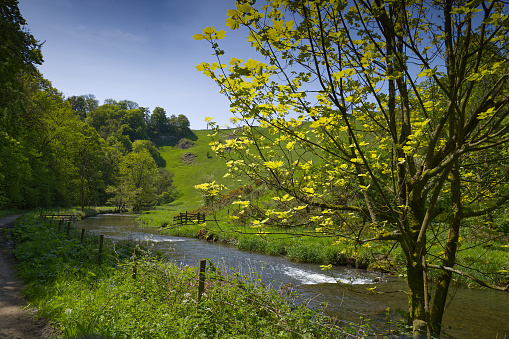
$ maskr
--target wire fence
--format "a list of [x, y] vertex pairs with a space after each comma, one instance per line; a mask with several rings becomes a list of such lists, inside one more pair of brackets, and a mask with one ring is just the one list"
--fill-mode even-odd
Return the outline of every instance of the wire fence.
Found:
[[[218, 269], [208, 260], [202, 259], [198, 265], [197, 274], [179, 277], [186, 280], [179, 283], [195, 289], [195, 298], [189, 297], [196, 305], [196, 312], [223, 313], [228, 317], [226, 310], [239, 307], [239, 305], [250, 305], [242, 309], [242, 317], [237, 313], [227, 321], [235, 323], [236, 328], [243, 327], [247, 329], [251, 336], [263, 338], [285, 337], [294, 338], [387, 338], [387, 334], [373, 328], [368, 324], [359, 324], [336, 319], [328, 316], [322, 312], [314, 310], [307, 313], [301, 309], [306, 306], [296, 304], [294, 294], [288, 291], [266, 288], [258, 282], [237, 272]], [[135, 247], [130, 253], [120, 253], [121, 247], [111, 243], [104, 244], [104, 234], [91, 237], [97, 245], [97, 261], [99, 265], [116, 261], [120, 263], [119, 257], [131, 257], [131, 278], [135, 280], [152, 279], [142, 277], [146, 275], [159, 276], [162, 274], [155, 270], [151, 273], [145, 270], [143, 274], [141, 268], [143, 255], [151, 256]], [[80, 236], [76, 229], [70, 235], [69, 230], [73, 223], [61, 216], [52, 216], [50, 220], [54, 219], [67, 221], [67, 237]], [[196, 263], [188, 261], [181, 261], [172, 264], [183, 269], [190, 266], [195, 267]], [[81, 229], [80, 243], [85, 242], [85, 229]], [[174, 296], [173, 301], [182, 303], [183, 299], [179, 296]], [[215, 294], [212, 303], [208, 295], [212, 290]], [[285, 300], [285, 304], [274, 301], [279, 298]], [[265, 288], [267, 293], [261, 293], [260, 290]], [[168, 279], [167, 286], [171, 285]], [[297, 315], [297, 309], [301, 312]]]
[[[292, 318], [293, 314], [283, 309], [272, 306], [270, 300], [253, 291], [247, 286], [243, 276], [239, 275], [225, 275], [224, 271], [221, 275], [213, 274], [206, 274], [206, 259], [200, 259], [198, 279], [197, 302], [200, 303], [205, 292], [205, 279], [216, 283], [227, 284], [229, 290], [236, 294], [242, 295], [245, 301], [255, 306], [260, 312], [246, 312], [244, 319], [236, 319], [236, 321], [256, 332], [262, 337], [273, 338], [274, 334], [286, 333], [291, 338], [299, 338], [322, 337], [325, 333], [326, 337], [335, 338], [386, 338], [387, 334], [372, 328], [369, 324], [360, 324], [331, 318], [323, 314], [306, 319], [307, 322], [311, 324], [314, 329], [314, 333], [300, 331], [298, 327], [288, 321]], [[252, 316], [270, 324], [273, 328], [278, 330], [277, 333], [267, 333], [258, 327], [248, 325]], [[238, 305], [226, 299], [221, 299], [222, 307], [238, 307]], [[288, 302], [292, 303], [291, 294], [288, 295]], [[287, 294], [285, 291], [280, 291], [280, 294]]]

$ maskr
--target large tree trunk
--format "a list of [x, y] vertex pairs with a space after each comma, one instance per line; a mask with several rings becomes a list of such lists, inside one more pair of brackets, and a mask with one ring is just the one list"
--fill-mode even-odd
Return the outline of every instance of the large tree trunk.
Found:
[[407, 278], [408, 294], [409, 316], [411, 322], [416, 319], [425, 320], [424, 288], [423, 275], [423, 267], [419, 261], [419, 257], [416, 256], [415, 261], [413, 260], [407, 263]]
[[[459, 164], [456, 162], [451, 172], [450, 178], [451, 182], [452, 215], [449, 227], [448, 238], [442, 263], [443, 266], [452, 268], [456, 262], [457, 242], [458, 244], [460, 224], [462, 217], [461, 193]], [[452, 272], [443, 270], [440, 275], [437, 282], [437, 288], [435, 293], [431, 315], [431, 321], [434, 327], [434, 331], [438, 336], [440, 333], [442, 320], [446, 305], [448, 290], [452, 276]]]
[[429, 318], [427, 312], [429, 309], [427, 303], [428, 299], [426, 293], [427, 293], [424, 278], [425, 267], [423, 265], [423, 259], [426, 249], [426, 236], [419, 239], [420, 230], [423, 224], [424, 216], [423, 200], [419, 198], [419, 193], [413, 190], [409, 197], [411, 202], [406, 213], [402, 215], [408, 232], [408, 238], [406, 254], [407, 281], [408, 293], [409, 323], [413, 328], [413, 334], [414, 338], [427, 338]]

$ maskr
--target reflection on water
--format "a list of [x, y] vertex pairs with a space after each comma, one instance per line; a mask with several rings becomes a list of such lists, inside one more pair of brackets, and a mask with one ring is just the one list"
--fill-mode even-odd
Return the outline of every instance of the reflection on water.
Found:
[[[340, 319], [348, 321], [358, 321], [360, 317], [371, 320], [374, 327], [385, 328], [387, 321], [400, 318], [394, 311], [398, 309], [406, 309], [406, 287], [403, 280], [390, 276], [385, 276], [380, 283], [372, 283], [378, 276], [374, 273], [343, 267], [335, 267], [329, 272], [321, 271], [319, 265], [289, 262], [286, 258], [236, 250], [234, 246], [195, 239], [160, 235], [157, 229], [149, 228], [141, 228], [133, 216], [114, 214], [88, 218], [75, 224], [78, 229], [87, 229], [89, 234], [101, 234], [113, 240], [123, 240], [128, 239], [140, 242], [166, 254], [172, 261], [188, 265], [197, 265], [200, 259], [209, 258], [216, 266], [225, 270], [233, 268], [245, 275], [260, 279], [265, 285], [279, 288], [283, 285], [292, 287], [311, 307], [327, 304], [326, 311]], [[458, 338], [486, 338], [509, 339], [509, 294], [497, 291], [458, 289], [444, 317], [444, 326], [453, 327], [446, 332]], [[375, 291], [384, 293], [368, 293], [367, 288], [376, 287]]]

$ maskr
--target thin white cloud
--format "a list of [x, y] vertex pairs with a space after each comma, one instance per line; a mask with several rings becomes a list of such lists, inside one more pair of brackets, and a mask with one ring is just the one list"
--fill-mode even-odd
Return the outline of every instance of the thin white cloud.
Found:
[[99, 34], [103, 37], [107, 39], [111, 39], [119, 42], [138, 43], [145, 43], [148, 39], [144, 36], [123, 31], [121, 29], [117, 28], [108, 28], [99, 32]]

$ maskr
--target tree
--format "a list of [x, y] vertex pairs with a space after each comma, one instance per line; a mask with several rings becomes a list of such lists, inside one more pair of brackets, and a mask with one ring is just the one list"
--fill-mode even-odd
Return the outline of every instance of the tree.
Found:
[[166, 164], [165, 160], [160, 155], [159, 151], [153, 142], [149, 140], [136, 140], [136, 141], [132, 143], [132, 148], [133, 152], [137, 152], [148, 151], [156, 163], [159, 167], [164, 167]]
[[147, 138], [147, 125], [146, 121], [148, 109], [142, 107], [130, 108], [138, 105], [136, 103], [126, 100], [122, 101], [118, 103], [111, 99], [106, 99], [104, 105], [99, 106], [88, 113], [85, 122], [96, 129], [101, 136], [106, 140], [113, 136], [119, 138], [119, 134], [127, 135], [132, 142], [136, 140]]
[[140, 108], [138, 104], [135, 102], [128, 100], [122, 100], [118, 102], [119, 108], [127, 110], [136, 109]]
[[88, 95], [72, 96], [65, 99], [70, 103], [72, 110], [78, 114], [83, 121], [89, 112], [98, 107], [98, 101], [93, 94], [86, 94]]
[[32, 176], [30, 160], [30, 151], [23, 142], [26, 125], [24, 119], [28, 115], [25, 108], [26, 100], [22, 77], [31, 74], [37, 74], [36, 65], [41, 64], [43, 60], [40, 50], [41, 44], [24, 27], [26, 23], [19, 10], [17, 0], [5, 0], [0, 3], [0, 58], [1, 62], [0, 73], [0, 206], [19, 206], [24, 204], [28, 186], [27, 182]]
[[150, 118], [150, 123], [149, 125], [150, 129], [155, 136], [159, 136], [163, 135], [168, 132], [169, 128], [169, 125], [168, 118], [164, 109], [160, 107], [156, 107], [153, 111]]
[[173, 180], [174, 174], [164, 168], [159, 168], [158, 171], [155, 182], [155, 192], [157, 196], [157, 203], [160, 204], [172, 202], [175, 198], [175, 189], [173, 185]]
[[122, 110], [123, 116], [121, 122], [126, 126], [125, 133], [130, 136], [131, 141], [147, 139], [147, 127], [146, 118], [148, 109], [142, 107], [135, 109]]
[[23, 110], [22, 99], [22, 94], [23, 90], [19, 78], [22, 73], [31, 73], [36, 72], [36, 65], [42, 64], [43, 59], [40, 50], [41, 45], [24, 27], [26, 23], [19, 10], [17, 0], [5, 0], [0, 3], [0, 41], [2, 41], [0, 48], [0, 59], [2, 62], [2, 67], [0, 67], [0, 128], [9, 130], [19, 125], [17, 119]]
[[[439, 333], [452, 273], [463, 273], [455, 267], [460, 233], [467, 231], [467, 220], [506, 208], [509, 197], [506, 168], [509, 134], [508, 50], [508, 7], [501, 1], [413, 1], [297, 1], [273, 1], [259, 9], [247, 1], [236, 1], [236, 8], [228, 11], [227, 25], [233, 30], [243, 27], [248, 31], [248, 42], [267, 62], [231, 58], [226, 65], [218, 42], [226, 33], [209, 26], [194, 38], [209, 40], [218, 61], [198, 64], [197, 69], [213, 79], [231, 102], [234, 123], [238, 123], [241, 135], [213, 145], [215, 152], [227, 160], [232, 174], [241, 174], [265, 183], [279, 192], [280, 200], [295, 200], [299, 205], [283, 211], [267, 211], [268, 218], [257, 222], [260, 227], [269, 222], [285, 224], [299, 211], [307, 208], [308, 223], [315, 226], [318, 232], [333, 234], [356, 245], [372, 241], [396, 241], [405, 254], [408, 292], [409, 320], [416, 331], [424, 326]], [[432, 218], [445, 209], [448, 223], [444, 238], [432, 237]], [[426, 249], [435, 241], [445, 249], [440, 257], [431, 257]], [[434, 292], [428, 288], [425, 277], [436, 270], [438, 275]], [[475, 175], [480, 164], [496, 167], [487, 177]], [[478, 280], [489, 287], [505, 291], [509, 289]], [[493, 49], [500, 51], [497, 58], [493, 57]]]
[[179, 131], [179, 125], [177, 116], [174, 114], [173, 114], [169, 117], [168, 121], [168, 125], [170, 133], [174, 135], [178, 135]]
[[184, 135], [190, 131], [190, 123], [188, 119], [185, 115], [181, 114], [179, 114], [177, 118], [178, 126], [178, 130], [179, 134]]
[[115, 203], [120, 210], [127, 204], [131, 204], [133, 209], [137, 211], [144, 205], [153, 203], [156, 197], [154, 189], [154, 184], [156, 176], [158, 172], [156, 163], [148, 151], [144, 149], [138, 152], [132, 152], [128, 154], [123, 158], [119, 169], [120, 179], [118, 185], [108, 187], [108, 193], [114, 196], [109, 200]]
[[88, 206], [103, 184], [101, 169], [103, 153], [103, 141], [98, 134], [96, 130], [82, 122], [79, 132], [75, 133], [75, 137], [73, 163], [76, 166], [79, 180], [80, 203], [82, 212]]

